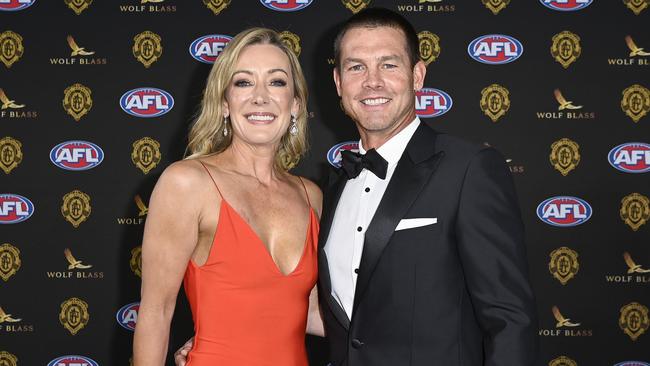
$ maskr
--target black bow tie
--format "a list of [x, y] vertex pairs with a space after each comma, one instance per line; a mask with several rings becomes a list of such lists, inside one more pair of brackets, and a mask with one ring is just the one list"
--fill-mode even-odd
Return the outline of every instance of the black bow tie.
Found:
[[342, 159], [342, 167], [349, 179], [356, 178], [364, 168], [370, 171], [382, 180], [386, 178], [388, 163], [375, 149], [370, 149], [363, 155], [347, 150], [341, 151]]

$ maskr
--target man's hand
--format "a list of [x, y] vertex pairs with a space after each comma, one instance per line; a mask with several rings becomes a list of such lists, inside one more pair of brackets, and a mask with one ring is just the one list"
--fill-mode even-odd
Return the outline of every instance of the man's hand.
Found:
[[192, 337], [180, 348], [174, 353], [174, 359], [176, 366], [185, 366], [187, 361], [187, 357], [188, 353], [192, 350], [193, 346], [193, 340], [194, 338]]

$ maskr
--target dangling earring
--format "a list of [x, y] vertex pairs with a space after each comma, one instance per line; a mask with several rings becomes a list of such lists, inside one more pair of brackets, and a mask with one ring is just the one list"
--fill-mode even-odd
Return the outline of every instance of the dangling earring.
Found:
[[289, 128], [289, 132], [292, 136], [296, 136], [298, 133], [298, 128], [296, 122], [296, 117], [292, 115], [291, 118], [291, 123]]
[[223, 130], [223, 136], [226, 137], [228, 136], [228, 124], [229, 120], [228, 116], [224, 116], [224, 120], [223, 125], [224, 123]]

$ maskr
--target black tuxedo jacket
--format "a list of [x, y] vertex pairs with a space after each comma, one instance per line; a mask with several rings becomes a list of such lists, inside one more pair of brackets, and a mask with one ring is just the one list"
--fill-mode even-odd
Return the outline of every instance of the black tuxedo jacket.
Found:
[[[493, 149], [469, 144], [461, 140], [439, 133], [422, 123], [406, 147], [366, 233], [355, 293], [352, 320], [332, 296], [327, 258], [324, 249], [338, 200], [348, 179], [343, 172], [334, 173], [326, 190], [319, 243], [319, 291], [323, 316], [330, 345], [331, 364], [338, 366], [444, 366], [533, 366], [537, 354], [536, 315], [533, 295], [529, 283], [522, 221], [510, 172], [503, 157]], [[396, 231], [397, 224], [404, 218], [437, 218], [437, 224]]]

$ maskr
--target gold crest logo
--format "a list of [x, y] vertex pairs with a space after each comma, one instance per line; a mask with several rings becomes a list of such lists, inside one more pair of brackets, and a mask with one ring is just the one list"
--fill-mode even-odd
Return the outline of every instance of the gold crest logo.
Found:
[[627, 272], [628, 274], [639, 273], [650, 273], [650, 270], [644, 269], [643, 269], [641, 265], [637, 265], [634, 261], [631, 256], [628, 252], [624, 252], [623, 255], [626, 264], [627, 264], [628, 268]]
[[559, 357], [554, 359], [550, 361], [548, 365], [551, 366], [577, 366], [577, 363], [573, 360], [565, 356], [561, 356]]
[[639, 48], [635, 43], [631, 36], [627, 35], [625, 38], [626, 43], [631, 52], [630, 51], [629, 57], [644, 56], [650, 56], [650, 52], [645, 52], [643, 48]]
[[635, 302], [623, 306], [620, 310], [619, 327], [634, 341], [636, 341], [638, 337], [644, 333], [650, 326], [650, 321], [648, 317], [648, 308], [645, 306]]
[[572, 101], [567, 101], [564, 97], [559, 89], [555, 89], [554, 91], [554, 95], [559, 105], [558, 107], [558, 111], [564, 110], [565, 109], [569, 109], [573, 110], [580, 109], [583, 107], [581, 106], [575, 106]]
[[628, 116], [636, 123], [650, 111], [650, 90], [638, 84], [635, 84], [625, 89], [622, 93], [623, 97], [621, 103], [621, 107], [624, 112]]
[[87, 56], [92, 55], [96, 52], [92, 51], [86, 51], [83, 47], [79, 47], [72, 36], [68, 34], [67, 38], [67, 42], [72, 51], [71, 54], [72, 57], [77, 56]]
[[576, 275], [579, 270], [578, 253], [567, 247], [562, 247], [557, 249], [556, 249], [550, 253], [549, 271], [562, 285], [566, 285], [566, 283]]
[[86, 326], [89, 320], [88, 303], [78, 298], [74, 297], [64, 301], [61, 305], [61, 310], [59, 316], [60, 323], [73, 335], [75, 335]]
[[156, 167], [161, 160], [160, 146], [159, 142], [148, 137], [145, 137], [134, 142], [131, 157], [133, 162], [144, 174], [148, 174], [149, 171]]
[[64, 92], [63, 106], [64, 110], [78, 122], [82, 117], [88, 113], [92, 106], [91, 90], [87, 87], [76, 82], [75, 84], [66, 88]]
[[0, 351], [0, 365], [5, 366], [17, 366], [17, 364], [18, 358], [14, 355], [5, 351]]
[[510, 106], [509, 92], [506, 88], [497, 84], [493, 84], [481, 90], [481, 95], [480, 106], [482, 111], [494, 122], [495, 122], [509, 110]]
[[0, 60], [4, 63], [7, 68], [9, 68], [17, 61], [21, 58], [24, 53], [24, 48], [22, 44], [22, 37], [18, 34], [9, 30], [4, 32], [0, 33]]
[[355, 14], [365, 8], [370, 4], [371, 0], [341, 0], [344, 6]]
[[86, 194], [78, 190], [74, 190], [63, 197], [63, 203], [61, 207], [61, 212], [65, 219], [71, 223], [76, 229], [82, 222], [86, 221], [91, 213], [90, 197]]
[[142, 264], [141, 260], [142, 250], [141, 246], [137, 246], [131, 250], [131, 252], [130, 267], [134, 274], [141, 278], [142, 275]]
[[134, 199], [135, 203], [139, 210], [138, 216], [140, 217], [145, 216], [148, 214], [148, 208], [144, 203], [140, 196], [138, 195], [136, 195]]
[[571, 322], [571, 319], [567, 318], [564, 317], [561, 313], [558, 307], [554, 305], [552, 308], [552, 311], [553, 315], [557, 322], [555, 327], [557, 328], [568, 327], [576, 327], [580, 326], [580, 323], [575, 323]]
[[231, 0], [203, 0], [203, 3], [211, 10], [212, 10], [215, 15], [217, 15], [223, 10], [230, 5]]
[[5, 109], [19, 109], [25, 107], [25, 105], [23, 104], [16, 104], [14, 100], [10, 100], [5, 93], [3, 89], [0, 88], [0, 101], [2, 104], [0, 108], [0, 109], [4, 110]]
[[7, 174], [8, 174], [21, 163], [23, 158], [23, 154], [21, 149], [22, 145], [20, 141], [7, 136], [0, 139], [0, 168]]
[[21, 265], [20, 254], [20, 250], [9, 243], [5, 243], [0, 246], [0, 277], [6, 282], [20, 269]]
[[638, 15], [644, 10], [650, 6], [650, 0], [623, 0], [624, 4], [631, 10], [633, 11], [635, 15]]
[[423, 31], [418, 33], [419, 47], [419, 53], [420, 57], [425, 64], [427, 66], [438, 58], [440, 54], [441, 50], [438, 36], [428, 31]]
[[64, 253], [65, 257], [69, 264], [68, 266], [68, 270], [79, 269], [87, 269], [92, 268], [92, 265], [86, 265], [82, 263], [82, 261], [76, 259], [69, 248], [65, 248]]
[[580, 37], [572, 32], [564, 31], [553, 36], [552, 40], [551, 53], [555, 60], [561, 64], [565, 69], [569, 67], [569, 65], [576, 61], [581, 54]]
[[284, 31], [280, 33], [281, 41], [291, 50], [292, 50], [297, 57], [300, 55], [301, 51], [300, 41], [300, 37], [294, 33], [293, 33], [289, 31]]
[[134, 57], [147, 68], [148, 68], [161, 57], [163, 49], [160, 36], [150, 31], [144, 31], [134, 37], [134, 44], [132, 49]]
[[621, 200], [620, 216], [623, 221], [635, 231], [636, 231], [650, 219], [650, 200], [645, 196], [638, 193], [632, 193]]
[[551, 165], [564, 176], [568, 175], [568, 173], [576, 168], [580, 161], [579, 146], [577, 143], [567, 138], [563, 138], [551, 144], [551, 152], [549, 157]]
[[19, 322], [23, 319], [17, 319], [12, 317], [12, 314], [7, 314], [0, 306], [0, 324], [5, 322], [10, 323]]
[[65, 4], [78, 15], [79, 15], [92, 4], [93, 0], [64, 0]]
[[496, 15], [508, 5], [509, 5], [510, 1], [511, 0], [481, 0], [485, 7], [492, 11], [493, 14]]

